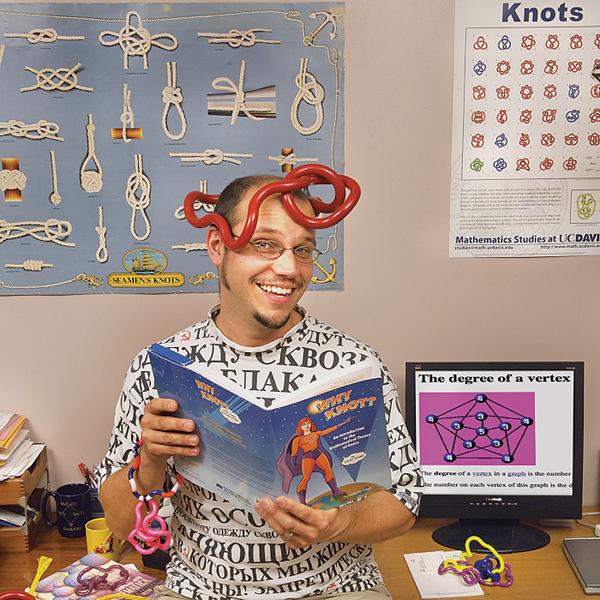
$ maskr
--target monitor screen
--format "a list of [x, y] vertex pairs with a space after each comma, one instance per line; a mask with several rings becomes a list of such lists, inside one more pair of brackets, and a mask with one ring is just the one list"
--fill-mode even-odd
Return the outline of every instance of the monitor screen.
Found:
[[419, 455], [426, 487], [419, 516], [458, 518], [459, 522], [434, 534], [434, 539], [445, 546], [462, 549], [467, 538], [474, 534], [501, 552], [517, 552], [543, 546], [550, 540], [544, 531], [521, 524], [519, 519], [571, 519], [581, 517], [583, 466], [583, 362], [505, 362], [498, 362], [406, 363], [406, 422]]

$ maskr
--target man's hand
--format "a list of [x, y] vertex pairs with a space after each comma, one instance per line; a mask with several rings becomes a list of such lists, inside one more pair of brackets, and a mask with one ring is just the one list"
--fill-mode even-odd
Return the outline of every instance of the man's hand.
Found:
[[292, 548], [299, 548], [321, 542], [337, 542], [357, 544], [370, 544], [386, 540], [403, 534], [411, 528], [415, 521], [415, 515], [400, 501], [388, 491], [381, 491], [370, 495], [359, 502], [349, 503], [337, 508], [325, 510], [315, 509], [282, 496], [275, 500], [265, 497], [255, 505], [255, 510], [278, 535]]
[[171, 416], [178, 408], [177, 401], [170, 399], [154, 398], [145, 406], [144, 415], [141, 420], [143, 446], [143, 450], [150, 459], [156, 461], [175, 455], [188, 456], [197, 456], [200, 451], [199, 445], [201, 439], [197, 433], [193, 433], [195, 429], [195, 424], [192, 420]]
[[[140, 460], [139, 467], [133, 474], [138, 494], [144, 496], [155, 490], [162, 489], [165, 481], [165, 471], [169, 457], [174, 455], [189, 456], [197, 456], [200, 452], [200, 436], [194, 433], [195, 427], [194, 421], [173, 416], [178, 407], [177, 402], [171, 399], [154, 398], [144, 407], [144, 414], [141, 420], [141, 437], [143, 441], [139, 456]], [[129, 469], [133, 464], [133, 460], [125, 467], [114, 472], [105, 480], [100, 489], [100, 500], [104, 509], [108, 527], [121, 539], [126, 539], [135, 525], [135, 509], [138, 502], [131, 492], [131, 485], [129, 481]]]
[[305, 547], [315, 543], [332, 541], [333, 537], [339, 532], [339, 508], [327, 510], [314, 509], [281, 495], [274, 501], [270, 498], [266, 497], [254, 506], [258, 513], [277, 534], [292, 548]]

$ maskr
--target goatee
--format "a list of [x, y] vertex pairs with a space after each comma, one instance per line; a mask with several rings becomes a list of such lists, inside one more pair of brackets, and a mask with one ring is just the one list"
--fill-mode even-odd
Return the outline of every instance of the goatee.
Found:
[[285, 326], [288, 322], [290, 318], [290, 313], [281, 317], [278, 319], [268, 317], [256, 311], [252, 315], [255, 320], [264, 327], [272, 330], [276, 330], [281, 328]]

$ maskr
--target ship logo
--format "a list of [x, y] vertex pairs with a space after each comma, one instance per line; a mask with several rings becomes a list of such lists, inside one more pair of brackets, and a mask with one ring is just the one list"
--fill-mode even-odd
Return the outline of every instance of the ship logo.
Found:
[[185, 278], [183, 274], [178, 272], [166, 272], [167, 264], [167, 257], [160, 251], [150, 248], [137, 248], [124, 255], [122, 262], [127, 272], [119, 273], [111, 273], [106, 280], [110, 286], [116, 288], [167, 288], [180, 287], [185, 284]]
[[148, 275], [161, 273], [167, 268], [167, 259], [164, 254], [156, 250], [148, 248], [134, 249], [123, 257], [123, 264], [126, 270], [131, 273]]

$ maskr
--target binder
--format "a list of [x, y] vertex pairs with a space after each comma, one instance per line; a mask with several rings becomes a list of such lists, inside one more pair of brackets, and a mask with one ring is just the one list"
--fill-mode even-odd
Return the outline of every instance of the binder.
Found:
[[583, 589], [586, 594], [600, 594], [600, 538], [596, 537], [592, 538], [566, 538], [563, 542], [563, 549], [567, 559], [571, 565]]

